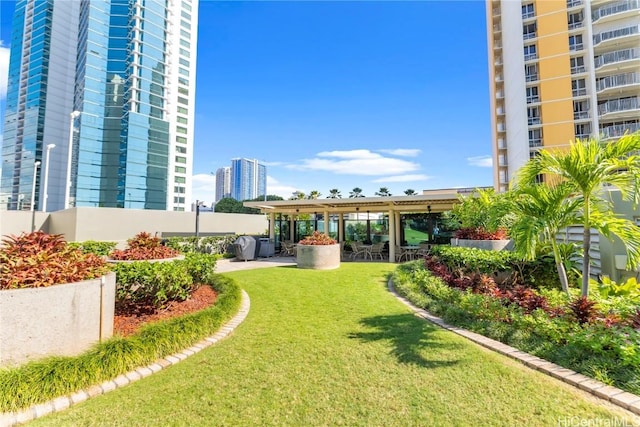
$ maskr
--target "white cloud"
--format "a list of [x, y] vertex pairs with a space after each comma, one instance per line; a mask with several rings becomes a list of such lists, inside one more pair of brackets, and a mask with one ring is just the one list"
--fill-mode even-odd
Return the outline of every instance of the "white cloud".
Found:
[[431, 177], [423, 174], [411, 174], [407, 175], [398, 175], [379, 178], [372, 181], [373, 182], [381, 183], [392, 182], [411, 182], [424, 181], [432, 178]]
[[10, 49], [4, 45], [4, 41], [0, 40], [0, 100], [6, 99], [7, 87], [8, 76], [9, 62], [9, 57]]
[[484, 167], [491, 168], [493, 165], [493, 160], [491, 156], [486, 155], [482, 156], [469, 157], [466, 159], [469, 166]]
[[192, 176], [192, 201], [194, 204], [196, 200], [203, 201], [206, 206], [210, 206], [215, 200], [215, 176], [211, 174], [197, 174]]
[[293, 192], [298, 191], [304, 191], [299, 188], [293, 186], [280, 183], [278, 180], [271, 176], [267, 175], [267, 195], [275, 195], [288, 199], [291, 197]]
[[373, 176], [377, 175], [388, 174], [394, 175], [414, 171], [419, 169], [420, 165], [416, 163], [384, 156], [365, 149], [357, 150], [322, 152], [318, 153], [315, 158], [301, 160], [299, 164], [286, 165], [289, 169], [323, 171], [339, 174], [358, 175], [369, 175]]
[[266, 166], [279, 166], [283, 164], [283, 162], [273, 162], [261, 161], [260, 163]]
[[421, 151], [420, 149], [385, 149], [381, 150], [378, 151], [391, 155], [409, 157], [414, 157], [419, 155]]

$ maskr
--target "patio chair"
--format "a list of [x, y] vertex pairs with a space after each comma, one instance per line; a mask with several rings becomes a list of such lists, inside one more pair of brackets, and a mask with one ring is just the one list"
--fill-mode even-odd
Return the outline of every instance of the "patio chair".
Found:
[[416, 256], [423, 256], [421, 257], [427, 256], [430, 254], [431, 248], [431, 244], [421, 243], [423, 244], [419, 244], [419, 248], [420, 247], [416, 252]]
[[295, 244], [283, 241], [282, 244], [281, 256], [295, 256]]
[[408, 261], [409, 254], [408, 252], [397, 245], [395, 245], [395, 261], [398, 262], [402, 262], [404, 258], [406, 262], [407, 259]]
[[356, 259], [361, 256], [364, 258], [365, 256], [366, 258], [367, 253], [366, 249], [362, 247], [360, 242], [351, 242], [350, 246], [352, 250], [351, 259]]
[[371, 259], [375, 258], [374, 257], [378, 258], [379, 256], [380, 260], [384, 260], [384, 256], [383, 251], [385, 246], [385, 242], [381, 242], [373, 245], [372, 246], [370, 250]]

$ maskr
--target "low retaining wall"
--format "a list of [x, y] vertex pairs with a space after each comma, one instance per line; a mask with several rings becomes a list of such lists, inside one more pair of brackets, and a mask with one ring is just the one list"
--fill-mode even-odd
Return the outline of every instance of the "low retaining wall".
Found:
[[497, 251], [504, 250], [513, 250], [513, 240], [481, 240], [461, 239], [457, 239], [453, 238], [451, 241], [451, 245], [454, 246], [476, 248], [484, 250], [493, 250]]
[[76, 283], [56, 285], [48, 287], [4, 290], [0, 291], [0, 366], [20, 364], [32, 360], [51, 355], [76, 355], [88, 349], [92, 344], [113, 336], [116, 280], [114, 272], [100, 278]]

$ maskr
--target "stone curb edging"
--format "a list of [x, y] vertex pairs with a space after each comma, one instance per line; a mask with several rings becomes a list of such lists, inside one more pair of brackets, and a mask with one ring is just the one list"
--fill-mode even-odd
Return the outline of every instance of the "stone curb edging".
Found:
[[10, 427], [28, 422], [54, 412], [59, 412], [88, 399], [120, 388], [171, 366], [225, 338], [238, 326], [244, 321], [250, 311], [250, 299], [247, 293], [242, 289], [242, 298], [239, 311], [230, 321], [225, 324], [213, 335], [180, 352], [167, 356], [147, 366], [140, 367], [102, 383], [52, 400], [41, 404], [34, 405], [19, 412], [0, 413], [0, 427]]
[[608, 385], [574, 371], [532, 355], [500, 342], [470, 331], [449, 325], [440, 318], [431, 314], [425, 310], [415, 306], [408, 300], [397, 293], [390, 278], [388, 284], [388, 289], [395, 297], [412, 310], [415, 315], [468, 339], [484, 347], [499, 353], [522, 363], [528, 367], [553, 377], [627, 410], [640, 416], [640, 396], [625, 391]]

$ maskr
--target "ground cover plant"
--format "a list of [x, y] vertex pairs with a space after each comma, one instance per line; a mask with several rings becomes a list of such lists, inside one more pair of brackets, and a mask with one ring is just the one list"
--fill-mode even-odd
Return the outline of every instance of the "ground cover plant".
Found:
[[230, 235], [228, 236], [217, 236], [195, 237], [197, 236], [182, 237], [176, 236], [163, 239], [165, 245], [174, 249], [182, 253], [189, 253], [194, 252], [201, 253], [205, 253], [217, 255], [225, 255], [233, 251], [231, 250], [233, 242], [237, 239], [238, 235]]
[[[233, 280], [219, 275], [209, 277], [208, 285], [216, 291], [217, 297], [215, 305], [192, 314], [143, 326], [138, 332], [125, 338], [117, 336], [96, 345], [88, 351], [77, 357], [52, 357], [33, 362], [14, 368], [7, 368], [0, 370], [0, 412], [14, 411], [100, 383], [140, 366], [148, 365], [160, 358], [181, 350], [212, 334], [217, 330], [237, 312], [241, 299], [240, 289]], [[110, 422], [115, 418], [103, 417], [96, 424]]]
[[84, 253], [90, 253], [94, 254], [98, 256], [108, 256], [110, 252], [114, 250], [117, 244], [116, 242], [87, 240], [89, 241], [75, 242], [69, 242], [68, 245], [74, 248], [78, 248]]
[[0, 289], [9, 289], [52, 286], [57, 284], [72, 283], [99, 277], [107, 273], [109, 269], [101, 258], [91, 253], [84, 253], [80, 250], [69, 245], [65, 242], [62, 235], [52, 235], [39, 231], [13, 236], [4, 237], [0, 246]]
[[543, 287], [535, 289], [519, 283], [496, 283], [491, 276], [482, 273], [468, 276], [459, 275], [435, 257], [398, 267], [393, 279], [398, 290], [417, 305], [445, 319], [448, 323], [462, 327], [503, 342], [540, 357], [636, 394], [640, 393], [640, 314], [636, 309], [639, 301], [637, 297], [602, 297], [611, 290], [603, 290], [601, 294], [592, 294], [589, 298], [581, 296], [576, 288], [570, 297], [558, 289]]
[[498, 355], [416, 317], [386, 290], [387, 275], [395, 268], [390, 263], [345, 263], [340, 269], [324, 271], [298, 269], [294, 267], [271, 268], [225, 274], [247, 291], [251, 299], [251, 310], [246, 320], [234, 331], [232, 336], [168, 369], [118, 390], [34, 422], [33, 425], [97, 425], [105, 423], [123, 425], [303, 425], [396, 426], [419, 425], [516, 425], [539, 426], [557, 425], [562, 418], [629, 420], [622, 411], [605, 407], [583, 393], [505, 357]]

